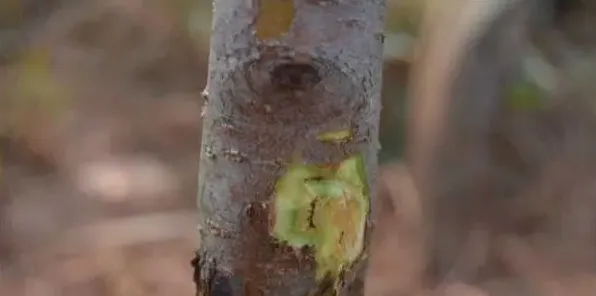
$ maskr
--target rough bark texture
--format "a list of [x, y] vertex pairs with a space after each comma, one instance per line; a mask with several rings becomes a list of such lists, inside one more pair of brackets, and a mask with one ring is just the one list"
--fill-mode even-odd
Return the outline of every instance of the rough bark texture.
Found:
[[[208, 85], [205, 92], [204, 126], [198, 200], [200, 211], [200, 247], [194, 262], [198, 295], [345, 295], [362, 293], [362, 280], [353, 280], [366, 269], [366, 255], [374, 214], [367, 214], [365, 232], [365, 246], [361, 257], [336, 278], [315, 279], [316, 267], [313, 247], [293, 248], [272, 236], [275, 215], [276, 181], [287, 171], [287, 167], [299, 158], [302, 163], [335, 165], [352, 155], [362, 155], [369, 187], [369, 201], [374, 200], [377, 163], [383, 36], [384, 0], [215, 0]], [[350, 136], [340, 141], [321, 141], [321, 133], [350, 130]]]
[[491, 213], [503, 214], [499, 207], [503, 200], [491, 175], [490, 163], [493, 157], [489, 141], [494, 121], [500, 114], [500, 104], [505, 86], [517, 75], [524, 46], [524, 37], [531, 1], [521, 0], [506, 1], [498, 0], [483, 1], [461, 0], [457, 3], [438, 5], [428, 13], [424, 22], [419, 60], [415, 65], [411, 88], [412, 95], [408, 159], [415, 181], [424, 205], [428, 231], [429, 265], [428, 278], [435, 283], [448, 279], [469, 280], [477, 273], [477, 268], [466, 263], [470, 248], [475, 249], [473, 236], [478, 225], [483, 228], [491, 223]]

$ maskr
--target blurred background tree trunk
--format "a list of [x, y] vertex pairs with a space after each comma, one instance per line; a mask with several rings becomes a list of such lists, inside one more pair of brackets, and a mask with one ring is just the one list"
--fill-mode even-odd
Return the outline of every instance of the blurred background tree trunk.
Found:
[[[429, 252], [429, 277], [434, 284], [448, 280], [469, 280], [478, 274], [478, 266], [460, 259], [473, 257], [468, 250], [484, 248], [473, 245], [480, 241], [475, 238], [477, 228], [490, 229], [491, 219], [505, 214], [500, 206], [504, 198], [499, 194], [504, 190], [493, 175], [491, 138], [494, 124], [501, 114], [502, 99], [506, 94], [507, 88], [519, 75], [530, 17], [530, 12], [534, 12], [533, 1], [472, 1], [463, 0], [429, 4], [421, 28], [417, 60], [414, 66], [410, 88], [411, 106], [409, 117], [408, 160], [424, 206]], [[470, 259], [476, 263], [484, 260]]]

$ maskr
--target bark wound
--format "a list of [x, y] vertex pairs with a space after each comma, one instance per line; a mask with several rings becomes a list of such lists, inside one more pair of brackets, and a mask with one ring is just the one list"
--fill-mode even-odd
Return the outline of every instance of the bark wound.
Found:
[[296, 248], [308, 246], [313, 248], [316, 265], [316, 278], [319, 283], [319, 288], [327, 285], [330, 280], [334, 291], [339, 292], [343, 286], [345, 272], [350, 270], [361, 258], [364, 248], [366, 222], [368, 218], [370, 201], [368, 190], [368, 184], [362, 158], [358, 155], [349, 158], [336, 165], [310, 165], [292, 164], [276, 184], [274, 236], [282, 242]]
[[289, 30], [293, 21], [295, 13], [294, 0], [260, 0], [259, 3], [260, 8], [255, 25], [257, 37], [262, 40], [279, 38]]
[[282, 64], [274, 68], [271, 74], [271, 84], [279, 91], [303, 91], [311, 88], [321, 81], [321, 78], [317, 70], [312, 66], [308, 64], [301, 64], [299, 63], [293, 64], [287, 63], [289, 64]]

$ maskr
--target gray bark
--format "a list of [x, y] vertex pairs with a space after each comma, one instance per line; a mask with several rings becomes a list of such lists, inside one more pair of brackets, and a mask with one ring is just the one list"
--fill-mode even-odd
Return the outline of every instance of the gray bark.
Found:
[[[313, 164], [336, 164], [354, 154], [362, 154], [370, 190], [369, 199], [374, 202], [377, 161], [383, 38], [384, 0], [215, 0], [208, 84], [206, 89], [198, 202], [200, 214], [200, 245], [195, 262], [195, 279], [198, 295], [344, 295], [361, 292], [361, 279], [353, 280], [366, 269], [366, 256], [362, 256], [336, 278], [315, 279], [316, 269], [312, 248], [293, 248], [274, 238], [272, 232], [274, 222], [275, 182], [287, 171], [287, 167], [299, 156], [302, 162]], [[352, 131], [352, 137], [346, 141], [328, 143], [317, 138], [320, 133], [348, 129]], [[259, 18], [264, 17], [266, 4], [291, 9], [278, 12], [281, 17], [265, 26], [259, 23]], [[364, 255], [367, 251], [374, 212], [366, 216]], [[281, 28], [288, 19], [290, 26], [285, 30]]]

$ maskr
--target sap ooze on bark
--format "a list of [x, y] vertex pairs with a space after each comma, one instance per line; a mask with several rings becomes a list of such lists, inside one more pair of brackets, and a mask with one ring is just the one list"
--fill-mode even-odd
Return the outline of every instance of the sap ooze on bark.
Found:
[[287, 172], [277, 181], [275, 195], [275, 220], [273, 234], [275, 238], [293, 247], [298, 248], [309, 246], [313, 248], [317, 267], [316, 278], [320, 280], [326, 277], [338, 278], [343, 271], [351, 267], [359, 258], [363, 251], [366, 223], [370, 205], [367, 180], [362, 156], [358, 154], [350, 157], [335, 166], [323, 165], [292, 164], [287, 168]]

